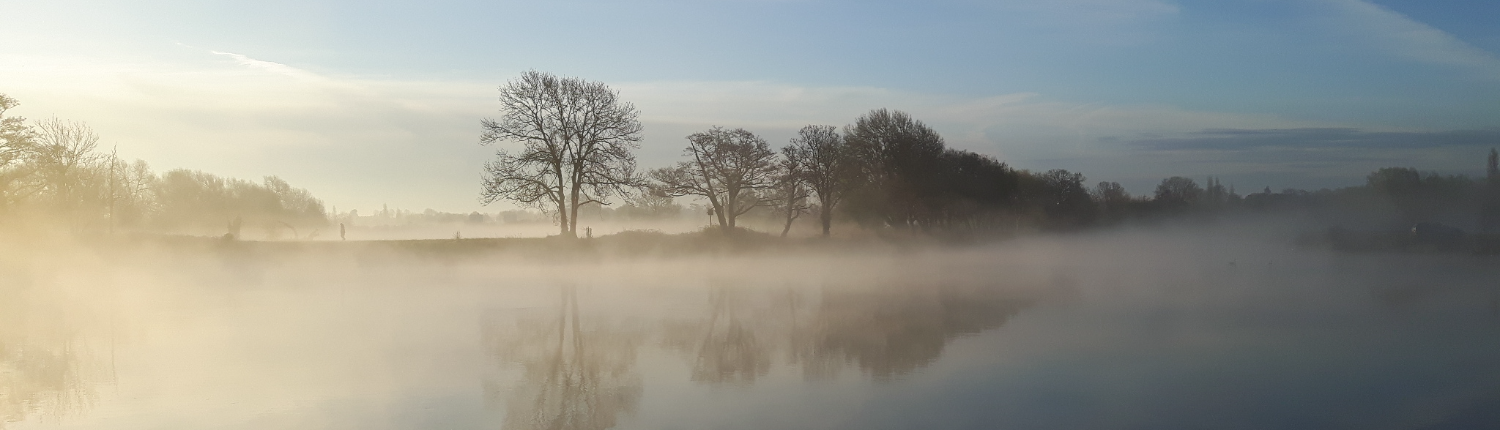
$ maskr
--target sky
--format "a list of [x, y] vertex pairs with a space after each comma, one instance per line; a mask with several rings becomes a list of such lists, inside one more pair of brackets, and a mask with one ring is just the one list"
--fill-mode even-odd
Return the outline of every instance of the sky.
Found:
[[480, 119], [497, 115], [497, 87], [531, 69], [606, 83], [639, 108], [645, 129], [637, 164], [646, 169], [677, 162], [688, 134], [715, 126], [747, 128], [780, 147], [804, 124], [846, 125], [873, 108], [904, 110], [941, 132], [949, 146], [987, 154], [1025, 170], [1067, 169], [1085, 174], [1089, 182], [1116, 181], [1140, 196], [1168, 176], [1217, 177], [1244, 193], [1264, 189], [1341, 187], [1362, 184], [1365, 173], [1399, 165], [1448, 174], [1481, 175], [1486, 153], [1500, 141], [1500, 2], [1457, 0], [1151, 0], [871, 1], [807, 0], [587, 1], [150, 1], [0, 0], [0, 91], [22, 102], [7, 115], [84, 121], [123, 157], [144, 159], [159, 171], [183, 168], [248, 179], [277, 175], [343, 211], [394, 208], [456, 212], [503, 210], [507, 205], [481, 206], [477, 200], [482, 166], [498, 148], [479, 145]]

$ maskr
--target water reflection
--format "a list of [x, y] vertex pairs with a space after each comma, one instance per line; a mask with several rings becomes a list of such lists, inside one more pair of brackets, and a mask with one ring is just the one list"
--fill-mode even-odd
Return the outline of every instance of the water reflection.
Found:
[[635, 368], [638, 334], [580, 315], [577, 287], [564, 286], [554, 314], [539, 318], [523, 318], [516, 320], [512, 330], [487, 324], [485, 334], [487, 344], [500, 360], [520, 366], [522, 372], [521, 381], [506, 389], [492, 382], [486, 384], [486, 396], [493, 401], [503, 401], [505, 408], [504, 429], [547, 429], [594, 430], [614, 427], [620, 413], [631, 413], [637, 408], [642, 392], [641, 379]]
[[750, 318], [753, 309], [747, 303], [745, 295], [750, 294], [743, 287], [719, 285], [709, 289], [708, 315], [704, 318], [669, 321], [662, 325], [664, 346], [690, 356], [692, 381], [713, 384], [747, 384], [766, 374], [771, 366], [771, 345], [763, 332], [776, 320]]
[[7, 272], [0, 280], [0, 333], [0, 428], [35, 417], [53, 419], [81, 412], [93, 404], [96, 399], [94, 384], [104, 376], [102, 367], [90, 352], [79, 326], [65, 319], [63, 313], [56, 311], [57, 299], [48, 288], [35, 284], [14, 267], [0, 267]]
[[1014, 315], [1034, 302], [1030, 296], [1014, 294], [993, 286], [979, 285], [943, 284], [933, 285], [890, 286], [875, 289], [825, 288], [818, 305], [808, 318], [795, 321], [792, 354], [802, 366], [806, 377], [815, 378], [834, 376], [843, 367], [853, 365], [866, 375], [881, 380], [911, 372], [936, 360], [950, 341], [957, 337], [999, 327]]

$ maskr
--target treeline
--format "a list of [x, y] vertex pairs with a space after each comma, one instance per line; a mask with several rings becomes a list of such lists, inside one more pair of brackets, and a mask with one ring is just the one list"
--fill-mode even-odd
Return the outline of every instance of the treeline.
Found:
[[1461, 176], [1424, 175], [1411, 168], [1386, 168], [1370, 174], [1366, 185], [1336, 190], [1265, 192], [1242, 195], [1212, 176], [1203, 183], [1180, 175], [1163, 179], [1149, 196], [1133, 196], [1115, 181], [1090, 184], [1084, 174], [1058, 169], [1040, 172], [1017, 169], [986, 155], [948, 147], [939, 133], [906, 113], [884, 109], [873, 110], [846, 126], [808, 125], [779, 150], [750, 130], [715, 127], [688, 136], [682, 162], [637, 174], [633, 153], [641, 137], [637, 111], [604, 84], [532, 71], [501, 87], [501, 118], [484, 120], [483, 145], [504, 141], [521, 143], [520, 151], [500, 151], [486, 169], [482, 199], [486, 203], [503, 199], [537, 207], [557, 217], [563, 236], [575, 236], [579, 209], [605, 203], [609, 197], [649, 196], [658, 199], [692, 196], [707, 202], [710, 218], [725, 229], [734, 229], [745, 214], [770, 211], [782, 224], [782, 236], [802, 214], [816, 214], [823, 234], [828, 235], [835, 219], [845, 219], [866, 228], [941, 233], [966, 233], [1031, 228], [1064, 230], [1137, 221], [1279, 209], [1305, 210], [1328, 223], [1381, 229], [1410, 228], [1414, 223], [1437, 222], [1482, 230], [1492, 227], [1500, 216], [1500, 189], [1493, 151], [1487, 179], [1476, 180]]
[[1118, 182], [1100, 182], [1091, 186], [1083, 174], [1060, 169], [1039, 172], [1017, 169], [986, 155], [948, 147], [939, 133], [904, 112], [877, 108], [843, 128], [827, 125], [807, 125], [785, 146], [774, 152], [766, 141], [748, 130], [715, 128], [688, 136], [685, 160], [672, 167], [651, 170], [643, 186], [647, 193], [675, 196], [697, 196], [708, 201], [722, 227], [734, 228], [738, 217], [757, 208], [772, 208], [783, 223], [782, 235], [802, 213], [815, 213], [825, 236], [836, 218], [846, 219], [867, 228], [949, 233], [1035, 228], [1064, 230], [1194, 213], [1218, 213], [1238, 208], [1244, 198], [1215, 178], [1208, 178], [1204, 186], [1187, 177], [1166, 177], [1151, 196], [1132, 197]]
[[110, 231], [121, 229], [242, 235], [241, 229], [261, 229], [268, 238], [303, 235], [328, 224], [322, 201], [276, 177], [271, 175], [258, 182], [222, 177], [206, 173], [182, 169], [156, 174], [145, 161], [126, 162], [98, 147], [99, 136], [84, 123], [53, 118], [34, 122], [4, 114], [19, 104], [16, 100], [0, 93], [0, 219], [26, 218], [28, 222], [50, 221], [77, 231]]
[[1016, 169], [989, 156], [947, 147], [939, 133], [903, 112], [877, 108], [841, 129], [825, 125], [809, 125], [777, 152], [751, 131], [716, 128], [690, 135], [683, 163], [650, 171], [647, 192], [704, 198], [716, 209], [721, 226], [736, 227], [736, 218], [754, 207], [773, 207], [785, 223], [783, 235], [800, 213], [816, 213], [825, 236], [835, 218], [843, 217], [867, 228], [885, 228], [943, 233], [1003, 230], [1026, 227], [1060, 231], [1129, 222], [1147, 222], [1184, 217], [1210, 217], [1271, 211], [1302, 211], [1328, 226], [1384, 230], [1409, 229], [1420, 223], [1435, 223], [1475, 231], [1493, 231], [1500, 223], [1500, 155], [1491, 150], [1485, 179], [1420, 172], [1413, 168], [1384, 168], [1368, 174], [1365, 185], [1314, 191], [1291, 189], [1242, 194], [1212, 176], [1202, 184], [1191, 178], [1176, 176], [1163, 179], [1149, 196], [1132, 196], [1117, 182], [1099, 182], [1091, 186], [1083, 174], [1060, 169], [1038, 172]]

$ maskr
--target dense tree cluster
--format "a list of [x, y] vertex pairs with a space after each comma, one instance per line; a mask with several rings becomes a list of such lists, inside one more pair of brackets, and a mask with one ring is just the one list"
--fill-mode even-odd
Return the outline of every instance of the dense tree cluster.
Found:
[[323, 203], [304, 189], [297, 188], [272, 175], [259, 182], [220, 177], [202, 172], [179, 169], [157, 174], [143, 161], [126, 162], [100, 149], [98, 135], [84, 123], [53, 118], [34, 122], [4, 114], [19, 102], [0, 93], [0, 219], [32, 217], [47, 219], [78, 231], [108, 231], [120, 228], [139, 230], [212, 232], [238, 235], [243, 225], [264, 229], [268, 237], [299, 234], [299, 228], [316, 228], [327, 224]]
[[1101, 182], [1090, 188], [1083, 174], [1059, 169], [1037, 172], [1015, 169], [989, 156], [947, 147], [939, 133], [903, 112], [877, 108], [842, 129], [825, 125], [807, 125], [778, 154], [751, 131], [716, 128], [690, 136], [683, 163], [652, 171], [650, 186], [674, 196], [693, 195], [707, 199], [724, 228], [734, 228], [736, 218], [759, 206], [770, 207], [787, 228], [801, 212], [817, 212], [824, 236], [836, 215], [868, 228], [942, 233], [1003, 230], [1025, 227], [1059, 230], [1180, 216], [1212, 216], [1277, 209], [1303, 210], [1328, 224], [1374, 229], [1407, 229], [1424, 222], [1488, 231], [1500, 226], [1500, 154], [1491, 151], [1486, 180], [1419, 172], [1411, 168], [1384, 168], [1370, 174], [1365, 185], [1334, 190], [1265, 192], [1243, 196], [1217, 178], [1208, 177], [1204, 183], [1179, 175], [1163, 179], [1149, 197], [1133, 197], [1117, 182]]

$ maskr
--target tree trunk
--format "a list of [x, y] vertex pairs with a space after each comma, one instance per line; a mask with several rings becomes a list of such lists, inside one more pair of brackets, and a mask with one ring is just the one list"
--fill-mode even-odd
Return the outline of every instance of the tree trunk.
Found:
[[724, 207], [717, 199], [710, 196], [709, 201], [714, 210], [722, 230], [728, 230], [730, 225], [726, 215]]
[[571, 238], [577, 238], [576, 224], [578, 220], [578, 209], [580, 205], [578, 202], [578, 197], [579, 191], [577, 186], [575, 186], [572, 192], [571, 207], [571, 218], [567, 236]]
[[732, 191], [728, 194], [725, 204], [728, 210], [725, 216], [725, 220], [727, 220], [727, 224], [722, 224], [725, 228], [725, 230], [732, 230], [735, 226], [737, 216], [736, 212], [738, 207], [737, 201], [738, 199], [736, 193]]
[[786, 237], [792, 224], [796, 217], [793, 216], [794, 210], [793, 208], [789, 206], [787, 212], [786, 221], [783, 229], [780, 235], [782, 238]]
[[560, 229], [560, 235], [566, 237], [568, 234], [569, 216], [565, 201], [559, 199], [558, 204], [558, 209]]
[[822, 230], [822, 236], [827, 238], [830, 234], [831, 218], [831, 206], [825, 203], [821, 208], [820, 215], [820, 219]]

